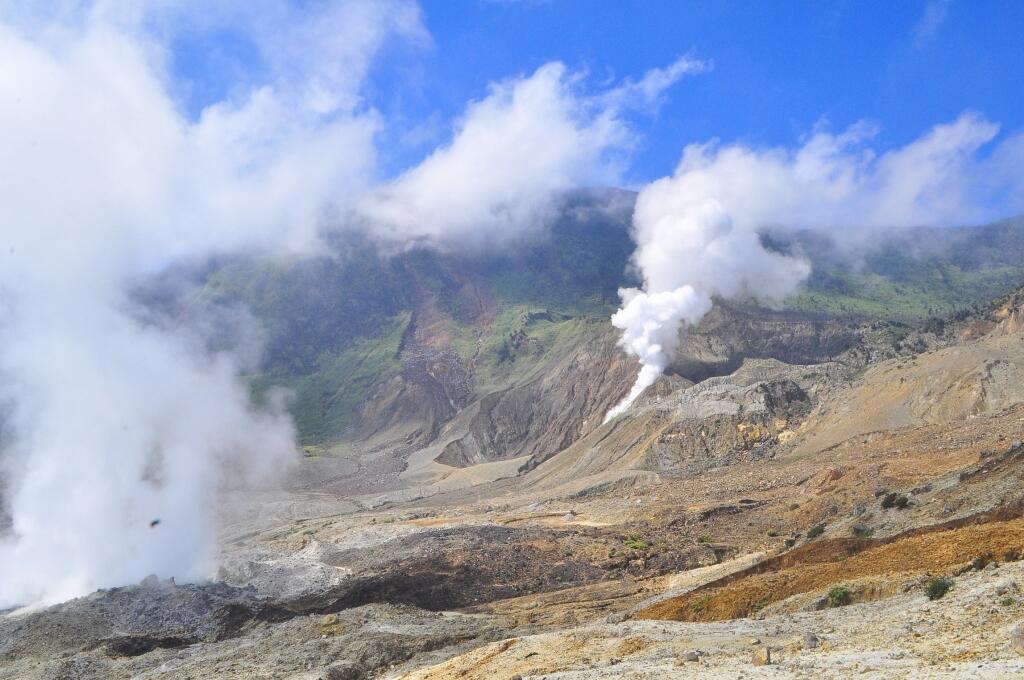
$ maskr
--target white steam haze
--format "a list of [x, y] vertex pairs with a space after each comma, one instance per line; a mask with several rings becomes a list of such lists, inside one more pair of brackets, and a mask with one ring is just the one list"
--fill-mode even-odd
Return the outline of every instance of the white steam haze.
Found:
[[[278, 404], [256, 409], [238, 375], [246, 367], [240, 353], [210, 353], [196, 329], [145, 323], [129, 293], [132, 286], [183, 258], [193, 260], [233, 253], [306, 253], [321, 248], [320, 237], [333, 220], [352, 219], [386, 242], [498, 243], [535, 229], [550, 216], [556, 193], [582, 184], [615, 182], [637, 137], [626, 121], [630, 113], [653, 111], [666, 87], [707, 66], [687, 58], [596, 92], [586, 89], [583, 76], [556, 62], [492, 85], [483, 98], [468, 105], [447, 143], [392, 180], [378, 176], [378, 143], [389, 124], [362, 94], [375, 58], [391, 41], [431, 49], [419, 7], [413, 1], [312, 3], [299, 12], [288, 0], [247, 5], [168, 0], [157, 2], [58, 2], [41, 9], [15, 5], [0, 6], [0, 344], [0, 493], [11, 526], [0, 541], [0, 606], [52, 602], [152, 575], [202, 580], [215, 566], [218, 499], [225, 488], [263, 484], [280, 475], [295, 455], [293, 426]], [[229, 30], [256, 51], [260, 68], [233, 77], [222, 97], [189, 114], [186, 84], [175, 82], [170, 63], [173, 40]]]
[[623, 332], [621, 345], [642, 362], [638, 378], [626, 397], [606, 414], [606, 421], [623, 412], [667, 368], [678, 345], [681, 324], [695, 324], [710, 310], [713, 297], [751, 296], [769, 300], [791, 294], [810, 272], [809, 262], [771, 252], [762, 245], [758, 230], [773, 226], [834, 231], [975, 223], [1019, 209], [1024, 198], [1024, 136], [1017, 135], [992, 145], [1000, 126], [968, 112], [949, 124], [938, 125], [908, 145], [878, 155], [866, 145], [876, 130], [861, 123], [838, 135], [820, 131], [809, 136], [799, 148], [753, 149], [740, 144], [721, 146], [716, 143], [687, 146], [675, 173], [643, 187], [638, 197], [633, 218], [633, 236], [637, 246], [632, 261], [642, 275], [643, 289], [621, 289], [622, 306], [611, 322]]
[[[4, 13], [0, 27], [0, 205], [0, 399], [4, 406], [4, 502], [13, 527], [0, 548], [0, 606], [60, 600], [101, 587], [134, 582], [151, 573], [194, 580], [209, 575], [216, 546], [216, 500], [223, 487], [264, 482], [291, 460], [295, 450], [292, 424], [277, 408], [253, 409], [247, 388], [237, 379], [238, 359], [230, 354], [209, 355], [189, 332], [146, 326], [134, 316], [127, 291], [132, 282], [180, 258], [254, 249], [301, 250], [314, 245], [321, 207], [365, 185], [372, 170], [376, 113], [358, 107], [359, 59], [354, 73], [307, 67], [268, 42], [274, 56], [268, 79], [208, 107], [194, 120], [183, 115], [165, 79], [163, 47], [128, 4], [102, 3], [84, 10], [68, 4], [59, 18]], [[332, 39], [357, 45], [367, 61], [389, 35], [418, 30], [418, 16], [376, 2], [331, 8]], [[315, 37], [300, 29], [303, 49], [315, 49]]]

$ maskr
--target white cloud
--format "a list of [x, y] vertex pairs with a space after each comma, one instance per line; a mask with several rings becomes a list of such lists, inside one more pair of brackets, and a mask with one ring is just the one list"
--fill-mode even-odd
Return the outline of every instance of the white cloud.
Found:
[[469, 106], [448, 145], [438, 148], [419, 165], [371, 193], [358, 208], [377, 234], [396, 242], [420, 239], [443, 245], [475, 246], [503, 244], [542, 229], [559, 192], [578, 186], [612, 185], [618, 181], [625, 156], [638, 139], [623, 115], [625, 108], [654, 105], [660, 94], [685, 74], [700, 72], [706, 65], [685, 57], [664, 69], [653, 69], [637, 82], [630, 81], [606, 91], [590, 94], [582, 90], [582, 77], [558, 62], [548, 63], [530, 75], [495, 83], [486, 98]]
[[948, 11], [951, 0], [930, 0], [926, 3], [924, 13], [912, 29], [914, 45], [919, 48], [923, 46], [936, 36], [947, 19]]
[[712, 62], [698, 59], [688, 56], [680, 56], [676, 61], [665, 67], [652, 68], [646, 72], [639, 81], [627, 80], [621, 85], [608, 92], [605, 98], [608, 105], [618, 108], [634, 108], [643, 109], [652, 107], [657, 105], [665, 92], [685, 76], [705, 73], [713, 68]]

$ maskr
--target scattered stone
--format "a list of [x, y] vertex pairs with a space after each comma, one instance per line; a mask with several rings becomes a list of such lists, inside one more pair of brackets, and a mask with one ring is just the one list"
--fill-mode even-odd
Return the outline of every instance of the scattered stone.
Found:
[[807, 632], [803, 637], [803, 647], [806, 649], [815, 649], [819, 647], [820, 641], [816, 634], [812, 632]]
[[107, 655], [113, 657], [132, 657], [144, 654], [158, 648], [177, 648], [189, 644], [193, 641], [173, 636], [164, 637], [145, 635], [127, 635], [116, 637], [106, 641], [103, 646]]
[[759, 638], [755, 637], [749, 639], [748, 642], [751, 645], [757, 645], [761, 644], [762, 640]]
[[755, 666], [764, 666], [772, 664], [770, 648], [765, 647], [757, 649], [753, 654], [751, 663]]
[[1000, 582], [995, 588], [996, 595], [1004, 595], [1018, 591], [1018, 587], [1016, 583], [1011, 580]]
[[1010, 644], [1012, 649], [1019, 654], [1024, 655], [1024, 622], [1014, 627], [1010, 633]]
[[351, 662], [344, 661], [333, 664], [327, 668], [324, 676], [324, 680], [363, 680], [366, 676], [365, 671], [359, 666]]
[[340, 635], [346, 632], [346, 627], [340, 621], [338, 614], [328, 614], [321, 617], [319, 623], [319, 627], [322, 637]]
[[699, 660], [700, 654], [694, 650], [690, 650], [681, 655], [680, 660], [684, 662], [695, 662]]
[[157, 587], [161, 584], [161, 580], [158, 576], [154, 574], [150, 574], [141, 581], [139, 585], [143, 587], [152, 588]]
[[810, 604], [805, 607], [806, 610], [811, 611], [819, 611], [828, 608], [828, 597], [823, 596], [814, 600]]
[[873, 529], [864, 524], [859, 523], [851, 526], [851, 532], [854, 536], [859, 537], [870, 537], [873, 533]]

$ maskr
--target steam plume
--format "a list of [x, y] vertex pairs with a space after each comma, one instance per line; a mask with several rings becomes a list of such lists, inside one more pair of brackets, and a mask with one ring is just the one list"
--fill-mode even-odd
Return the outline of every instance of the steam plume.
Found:
[[[130, 4], [103, 3], [53, 19], [0, 13], [0, 126], [0, 259], [0, 401], [4, 513], [12, 524], [0, 543], [0, 606], [65, 599], [96, 588], [136, 581], [150, 573], [194, 580], [210, 574], [217, 500], [221, 488], [264, 480], [290, 461], [294, 451], [292, 425], [278, 408], [256, 411], [238, 378], [238, 356], [207, 353], [188, 328], [166, 329], [140, 319], [127, 292], [133, 284], [179, 258], [245, 250], [302, 251], [316, 246], [320, 209], [368, 185], [377, 115], [358, 108], [358, 83], [366, 62], [388, 35], [415, 30], [419, 16], [405, 4], [354, 3], [326, 6], [324, 15], [294, 24], [306, 54], [333, 55], [332, 49], [316, 50], [317, 39], [348, 46], [343, 56], [355, 74], [327, 61], [312, 64], [288, 57], [295, 46], [261, 42], [270, 35], [255, 26], [246, 38], [268, 51], [268, 79], [207, 106], [195, 120], [182, 113], [164, 77], [162, 47]], [[288, 3], [263, 4], [264, 11], [287, 12]], [[314, 26], [334, 28], [320, 35]]]
[[810, 272], [809, 262], [765, 250], [757, 231], [769, 226], [839, 230], [977, 222], [1020, 207], [1024, 183], [1019, 169], [1022, 136], [1010, 137], [985, 157], [979, 152], [996, 137], [998, 126], [974, 114], [965, 114], [952, 123], [939, 125], [904, 147], [878, 155], [865, 145], [875, 130], [861, 123], [838, 135], [822, 132], [813, 133], [800, 148], [758, 150], [739, 145], [719, 146], [714, 143], [687, 147], [673, 176], [658, 180], [640, 190], [633, 219], [633, 233], [637, 248], [632, 259], [643, 276], [643, 289], [620, 290], [622, 305], [611, 322], [624, 333], [620, 344], [643, 364], [639, 376], [626, 398], [607, 413], [606, 421], [623, 412], [666, 369], [677, 347], [681, 323], [697, 323], [710, 308], [713, 296], [776, 298], [792, 293]]

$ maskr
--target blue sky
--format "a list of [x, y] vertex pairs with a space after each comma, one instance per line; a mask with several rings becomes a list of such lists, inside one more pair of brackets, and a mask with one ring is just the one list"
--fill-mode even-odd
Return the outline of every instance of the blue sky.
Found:
[[[489, 82], [527, 73], [554, 59], [587, 73], [589, 86], [640, 75], [685, 53], [714, 62], [712, 72], [684, 79], [668, 92], [658, 113], [633, 117], [642, 138], [626, 177], [638, 183], [671, 172], [685, 143], [716, 138], [756, 145], [793, 144], [823, 118], [836, 130], [866, 118], [882, 126], [874, 146], [883, 148], [905, 144], [936, 123], [952, 120], [965, 110], [976, 110], [1011, 132], [1024, 126], [1020, 89], [1024, 79], [1024, 2], [953, 1], [949, 2], [708, 2], [568, 0], [506, 2], [478, 0], [427, 0], [421, 4], [430, 43], [411, 45], [397, 40], [377, 59], [366, 90], [370, 102], [386, 114], [391, 131], [382, 142], [385, 164], [395, 170], [408, 165], [443, 140], [468, 101], [484, 97]], [[222, 29], [199, 40], [176, 44], [175, 58], [180, 74], [193, 82], [193, 106], [222, 96], [224, 87], [244, 73], [259, 74], [259, 64], [245, 41]]]
[[[430, 56], [425, 101], [457, 105], [498, 73], [531, 69], [545, 60], [559, 59], [575, 67], [586, 67], [594, 76], [638, 74], [686, 52], [714, 61], [714, 71], [679, 83], [670, 93], [657, 118], [643, 122], [648, 140], [634, 167], [640, 180], [671, 172], [684, 143], [716, 137], [759, 144], [791, 143], [823, 117], [840, 129], [862, 118], [874, 119], [884, 127], [879, 144], [902, 144], [937, 122], [950, 120], [966, 109], [974, 109], [1014, 130], [1024, 124], [1024, 2], [963, 2], [679, 2], [655, 0], [632, 2], [565, 0], [540, 3], [449, 2], [441, 0], [425, 4], [426, 22], [437, 45]], [[944, 16], [929, 30], [922, 31], [922, 21], [936, 6]]]

